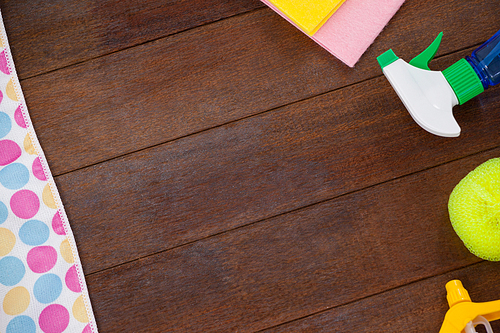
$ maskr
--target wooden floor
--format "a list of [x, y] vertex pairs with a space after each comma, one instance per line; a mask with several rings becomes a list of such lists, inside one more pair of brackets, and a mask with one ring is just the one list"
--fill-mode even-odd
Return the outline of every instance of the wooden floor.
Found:
[[375, 58], [391, 47], [402, 59], [411, 60], [443, 30], [444, 40], [430, 68], [441, 70], [466, 55], [500, 29], [500, 0], [407, 0], [353, 69], [344, 65], [257, 0], [191, 0], [177, 1], [91, 0], [17, 1], [1, 0], [0, 6], [31, 117], [61, 194], [78, 245], [100, 333], [104, 332], [438, 332], [447, 308], [444, 284], [459, 277], [475, 302], [500, 299], [500, 263], [485, 262], [469, 253], [451, 227], [446, 204], [453, 187], [470, 171], [488, 159], [500, 156], [500, 87], [494, 87], [454, 111], [463, 133], [455, 139], [432, 136], [415, 124], [381, 72]]

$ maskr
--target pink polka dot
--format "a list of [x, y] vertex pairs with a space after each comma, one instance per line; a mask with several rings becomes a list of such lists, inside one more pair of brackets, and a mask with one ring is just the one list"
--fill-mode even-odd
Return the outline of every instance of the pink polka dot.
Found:
[[83, 329], [82, 333], [92, 333], [91, 331], [90, 324], [86, 325], [88, 326], [85, 326], [84, 331]]
[[81, 292], [81, 286], [80, 286], [77, 272], [75, 264], [74, 266], [73, 264], [67, 272], [65, 278], [65, 282], [68, 288], [72, 291], [77, 293]]
[[20, 157], [22, 152], [20, 147], [13, 141], [9, 140], [1, 140], [0, 143], [0, 166], [4, 166], [9, 164], [13, 162], [18, 158]]
[[32, 167], [32, 171], [35, 177], [40, 180], [45, 181], [47, 180], [40, 160], [40, 157], [37, 157], [34, 161]]
[[52, 227], [55, 233], [59, 235], [65, 235], [65, 231], [63, 226], [61, 217], [59, 211], [54, 215], [54, 216], [52, 220]]
[[52, 269], [55, 265], [57, 261], [57, 251], [53, 247], [49, 246], [39, 246], [31, 249], [28, 253], [27, 258], [27, 262], [30, 269], [35, 273], [43, 273], [47, 272]]
[[36, 215], [38, 211], [40, 206], [40, 202], [38, 196], [33, 192], [29, 190], [20, 190], [11, 197], [10, 204], [12, 212], [18, 217], [24, 219], [29, 219]]
[[39, 319], [39, 323], [40, 327], [44, 333], [62, 333], [67, 327], [69, 323], [70, 317], [68, 310], [64, 306], [57, 304], [53, 304], [46, 307], [41, 313]]
[[25, 120], [22, 113], [21, 108], [22, 107], [18, 106], [14, 114], [14, 117], [15, 121], [20, 127], [25, 128], [27, 127]]
[[8, 69], [7, 61], [5, 53], [5, 50], [0, 53], [0, 71], [8, 75], [10, 74], [9, 67]]

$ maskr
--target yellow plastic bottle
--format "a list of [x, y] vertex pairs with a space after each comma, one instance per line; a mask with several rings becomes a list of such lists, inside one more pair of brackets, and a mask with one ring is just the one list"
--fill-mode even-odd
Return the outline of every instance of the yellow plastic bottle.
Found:
[[492, 328], [488, 322], [500, 319], [500, 300], [480, 303], [472, 302], [467, 291], [463, 286], [460, 280], [451, 280], [446, 285], [448, 303], [450, 307], [446, 314], [441, 328], [439, 333], [460, 333], [463, 331], [466, 333], [476, 333], [475, 326], [480, 325], [484, 325], [488, 333], [493, 333]]

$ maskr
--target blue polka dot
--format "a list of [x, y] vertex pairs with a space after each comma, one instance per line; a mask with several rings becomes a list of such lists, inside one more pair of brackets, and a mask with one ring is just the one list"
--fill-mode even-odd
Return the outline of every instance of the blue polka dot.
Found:
[[28, 245], [33, 246], [37, 246], [42, 244], [46, 242], [49, 238], [50, 230], [48, 226], [44, 223], [38, 220], [29, 220], [22, 225], [19, 231], [19, 236], [22, 242]]
[[0, 182], [5, 188], [13, 190], [20, 189], [28, 183], [29, 179], [30, 173], [27, 167], [22, 164], [18, 163], [13, 163], [0, 170]]
[[36, 325], [34, 321], [30, 317], [23, 315], [22, 316], [18, 316], [12, 319], [9, 323], [6, 329], [6, 333], [35, 333], [36, 331]]
[[21, 260], [15, 257], [9, 256], [0, 259], [0, 283], [6, 286], [13, 286], [21, 281], [25, 274], [25, 267]]
[[5, 113], [4, 112], [0, 112], [0, 138], [2, 138], [6, 136], [10, 131], [12, 126], [10, 117]]
[[6, 220], [8, 216], [8, 210], [6, 206], [3, 202], [0, 201], [0, 224], [1, 224], [6, 221]]
[[62, 291], [62, 281], [57, 275], [53, 274], [45, 274], [40, 277], [34, 284], [33, 293], [36, 299], [41, 303], [45, 303], [45, 304], [54, 302], [58, 298]]

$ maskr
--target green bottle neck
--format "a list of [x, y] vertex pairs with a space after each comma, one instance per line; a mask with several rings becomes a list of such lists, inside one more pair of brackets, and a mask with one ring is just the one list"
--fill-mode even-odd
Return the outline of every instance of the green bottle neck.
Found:
[[468, 61], [464, 59], [461, 59], [444, 70], [442, 72], [448, 82], [456, 95], [460, 105], [461, 105], [483, 92], [484, 88], [480, 79]]

